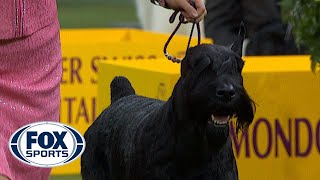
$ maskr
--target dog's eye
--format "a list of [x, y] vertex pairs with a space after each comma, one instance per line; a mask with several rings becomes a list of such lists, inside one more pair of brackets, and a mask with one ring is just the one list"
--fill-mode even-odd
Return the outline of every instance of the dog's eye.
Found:
[[234, 57], [230, 57], [225, 61], [223, 62], [219, 68], [218, 73], [217, 71], [218, 76], [220, 74], [232, 74], [241, 73], [244, 63], [242, 59], [240, 58]]

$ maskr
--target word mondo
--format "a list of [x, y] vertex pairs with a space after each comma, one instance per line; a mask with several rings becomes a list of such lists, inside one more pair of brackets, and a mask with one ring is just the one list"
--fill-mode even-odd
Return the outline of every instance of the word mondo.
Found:
[[237, 136], [235, 132], [235, 125], [231, 124], [230, 128], [232, 141], [236, 158], [257, 158], [262, 159], [271, 158], [312, 158], [316, 155], [320, 155], [320, 119], [315, 119], [303, 117], [296, 117], [285, 119], [276, 118], [274, 119], [262, 117], [255, 120], [250, 127], [248, 132], [242, 134]]
[[85, 141], [82, 135], [78, 131], [71, 127], [67, 125], [59, 123], [53, 122], [37, 122], [22, 127], [15, 132], [11, 137], [9, 141], [9, 145], [11, 153], [19, 160], [24, 163], [34, 166], [41, 167], [51, 167], [60, 166], [71, 162], [80, 156], [83, 152], [85, 148]]

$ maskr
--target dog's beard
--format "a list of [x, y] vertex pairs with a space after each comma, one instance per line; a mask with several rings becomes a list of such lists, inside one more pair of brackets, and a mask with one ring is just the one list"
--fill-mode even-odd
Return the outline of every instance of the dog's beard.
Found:
[[209, 148], [213, 150], [219, 150], [226, 142], [229, 135], [229, 127], [226, 123], [226, 125], [217, 125], [213, 123], [209, 122], [208, 123], [206, 127], [206, 132], [208, 144]]
[[232, 113], [231, 111], [229, 112], [226, 111], [227, 108], [225, 106], [219, 105], [216, 104], [216, 107], [214, 111], [209, 111], [209, 113], [207, 119], [206, 132], [208, 144], [209, 148], [215, 151], [221, 149], [222, 147], [226, 142], [229, 135], [229, 121], [231, 117]]
[[237, 91], [238, 95], [236, 99], [229, 102], [220, 101], [216, 99], [211, 99], [212, 103], [208, 105], [209, 109], [208, 119], [208, 123], [212, 123], [217, 126], [222, 125], [227, 125], [229, 124], [229, 120], [234, 119], [238, 120], [236, 122], [237, 128], [236, 126], [236, 131], [239, 132], [239, 130], [246, 130], [249, 126], [253, 120], [255, 111], [255, 104], [254, 102], [249, 96], [244, 88], [243, 88], [239, 91]]
[[247, 129], [252, 122], [254, 117], [255, 111], [256, 109], [255, 102], [250, 98], [245, 89], [242, 91], [241, 92], [240, 97], [241, 97], [239, 101], [235, 104], [235, 116], [233, 116], [237, 119], [236, 124], [236, 132], [237, 134], [240, 130], [243, 131], [247, 130]]
[[249, 126], [253, 120], [254, 115], [255, 111], [255, 104], [244, 89], [239, 92], [238, 99], [231, 103], [224, 103], [217, 101], [213, 104], [209, 106], [210, 108], [208, 116], [207, 129], [207, 134], [208, 142], [209, 146], [215, 149], [219, 149], [223, 145], [224, 145], [229, 135], [229, 121], [232, 119], [236, 119], [236, 134], [240, 131], [245, 131]]

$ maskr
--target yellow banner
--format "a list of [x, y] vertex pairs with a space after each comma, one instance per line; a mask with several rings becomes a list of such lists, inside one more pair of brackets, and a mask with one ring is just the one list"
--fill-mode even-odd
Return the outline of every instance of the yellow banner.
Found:
[[[235, 156], [237, 159], [240, 179], [250, 180], [263, 179], [292, 180], [319, 179], [320, 173], [318, 166], [320, 158], [320, 110], [319, 106], [320, 100], [320, 78], [310, 72], [310, 61], [308, 56], [277, 56], [275, 57], [245, 57], [246, 63], [243, 74], [244, 78], [244, 82], [248, 92], [257, 104], [257, 110], [255, 118], [247, 134], [241, 134], [236, 138], [233, 124], [231, 127], [231, 134]], [[133, 86], [138, 94], [146, 96], [165, 100], [170, 96], [175, 83], [179, 77], [179, 66], [163, 59], [159, 61], [147, 62], [136, 61], [132, 62], [104, 62], [98, 65], [99, 69], [98, 102], [99, 113], [110, 103], [110, 90], [109, 86], [113, 77], [119, 75], [124, 75], [131, 81]]]
[[[153, 62], [164, 56], [162, 50], [165, 42], [170, 35], [164, 34], [159, 34], [132, 29], [88, 29], [80, 30], [61, 30], [61, 40], [63, 59], [63, 73], [61, 89], [61, 106], [60, 121], [73, 127], [83, 134], [95, 119], [99, 115], [97, 111], [97, 82], [98, 62], [104, 62], [132, 61], [135, 59], [138, 61], [148, 61]], [[178, 35], [173, 38], [168, 50], [171, 54], [183, 58], [189, 37]], [[80, 174], [80, 158], [67, 165], [60, 167], [53, 168], [52, 174]], [[204, 39], [203, 42], [207, 43], [211, 43], [210, 39]], [[197, 42], [195, 38], [192, 42], [194, 44]]]

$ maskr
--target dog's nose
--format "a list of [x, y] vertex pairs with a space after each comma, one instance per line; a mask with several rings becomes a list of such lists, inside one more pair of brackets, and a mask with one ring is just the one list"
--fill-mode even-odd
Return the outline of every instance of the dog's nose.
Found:
[[235, 91], [234, 86], [230, 84], [223, 84], [222, 86], [217, 88], [216, 92], [216, 96], [220, 98], [224, 98], [226, 100], [230, 100], [235, 97], [236, 92]]

